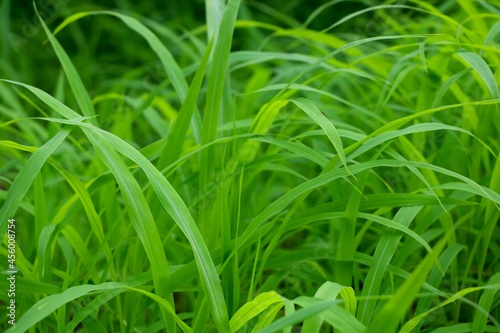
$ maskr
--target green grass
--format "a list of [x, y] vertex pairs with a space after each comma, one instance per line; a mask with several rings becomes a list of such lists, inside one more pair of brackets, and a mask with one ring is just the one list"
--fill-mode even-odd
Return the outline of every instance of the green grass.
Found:
[[[500, 215], [500, 47], [500, 7], [493, 1], [331, 1], [315, 5], [303, 1], [249, 2], [236, 0], [195, 2], [168, 5], [147, 1], [135, 4], [124, 1], [97, 3], [37, 2], [33, 10], [7, 0], [0, 3], [0, 159], [0, 232], [4, 240], [0, 252], [1, 331], [14, 332], [398, 332], [500, 332], [500, 240], [498, 230]], [[8, 324], [8, 219], [16, 219], [16, 326]]]

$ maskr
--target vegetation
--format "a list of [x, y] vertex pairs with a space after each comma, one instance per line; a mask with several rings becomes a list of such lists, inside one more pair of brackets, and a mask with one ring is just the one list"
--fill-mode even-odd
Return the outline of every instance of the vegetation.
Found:
[[9, 262], [8, 219], [16, 219], [16, 326], [9, 324], [6, 305], [10, 303], [8, 274], [0, 280], [2, 311], [1, 329], [10, 332], [397, 332], [500, 332], [500, 232], [500, 108], [500, 4], [492, 1], [334, 1], [317, 3], [298, 0], [261, 2], [239, 0], [171, 3], [112, 1], [96, 3], [40, 0], [32, 7], [5, 0], [0, 5], [1, 40], [0, 81], [0, 196], [1, 270], [6, 273]]

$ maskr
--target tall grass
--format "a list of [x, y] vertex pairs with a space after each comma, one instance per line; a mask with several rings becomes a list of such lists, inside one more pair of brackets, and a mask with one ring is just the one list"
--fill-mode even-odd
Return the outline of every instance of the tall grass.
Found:
[[[4, 0], [0, 7], [2, 29], [0, 71], [0, 149], [2, 153], [0, 192], [1, 270], [7, 272], [8, 219], [16, 219], [16, 326], [10, 325], [3, 309], [0, 327], [6, 332], [432, 332], [500, 332], [500, 239], [497, 230], [500, 213], [500, 93], [498, 87], [500, 68], [500, 7], [493, 2], [449, 1], [325, 2], [317, 8], [306, 2], [275, 2], [205, 1], [204, 8], [190, 2], [167, 21], [147, 3], [134, 5], [116, 1], [117, 10], [90, 4], [59, 4], [49, 16], [46, 3], [38, 2], [26, 17], [11, 16], [17, 4]], [[1, 304], [10, 303], [8, 279], [1, 278]], [[27, 21], [38, 33], [27, 35]]]

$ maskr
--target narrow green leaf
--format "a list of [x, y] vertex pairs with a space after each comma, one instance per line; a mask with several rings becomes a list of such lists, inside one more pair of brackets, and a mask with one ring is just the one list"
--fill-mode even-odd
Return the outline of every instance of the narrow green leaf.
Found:
[[286, 316], [279, 319], [272, 324], [261, 330], [257, 333], [270, 333], [277, 332], [289, 326], [299, 323], [308, 318], [319, 314], [320, 313], [337, 304], [337, 302], [333, 301], [317, 301], [312, 304], [308, 306], [296, 311], [292, 314]]
[[430, 272], [434, 265], [434, 263], [445, 246], [447, 241], [447, 237], [444, 237], [435, 247], [432, 252], [426, 256], [424, 260], [420, 263], [410, 276], [376, 315], [368, 327], [365, 333], [385, 332], [389, 333], [396, 332], [398, 326], [400, 322], [404, 317], [407, 310], [411, 305], [418, 292], [427, 278], [428, 273]]
[[208, 45], [201, 62], [190, 86], [185, 100], [174, 123], [167, 136], [166, 142], [157, 164], [158, 169], [161, 170], [173, 162], [180, 156], [182, 148], [187, 132], [191, 118], [196, 109], [196, 102], [198, 98], [209, 58], [212, 48], [212, 40]]
[[[95, 111], [90, 97], [82, 81], [68, 55], [54, 36], [47, 27], [45, 23], [38, 13], [35, 4], [35, 9], [39, 20], [56, 54], [60, 61], [69, 83], [76, 98], [76, 100], [84, 116], [91, 117], [95, 117]], [[92, 118], [90, 121], [95, 124], [97, 124], [96, 119]]]
[[468, 65], [474, 69], [484, 82], [486, 85], [493, 98], [498, 99], [500, 98], [500, 94], [498, 86], [494, 76], [490, 69], [482, 57], [477, 54], [472, 52], [461, 51], [457, 53]]
[[17, 323], [5, 332], [9, 333], [24, 332], [62, 306], [73, 300], [83, 296], [89, 293], [114, 289], [119, 289], [127, 286], [121, 283], [110, 282], [99, 285], [82, 285], [70, 288], [59, 294], [49, 296], [44, 298], [38, 302], [27, 311], [15, 322]]
[[73, 127], [71, 126], [66, 126], [44, 145], [35, 151], [16, 177], [8, 192], [7, 196], [0, 211], [0, 238], [3, 238], [7, 230], [8, 219], [14, 218], [14, 215], [22, 200], [33, 183], [36, 176], [49, 157], [61, 144], [69, 134]]
[[[377, 302], [377, 299], [367, 299], [371, 297], [378, 295], [388, 266], [394, 255], [401, 239], [402, 235], [398, 234], [392, 229], [387, 229], [380, 238], [373, 256], [373, 262], [365, 279], [361, 296], [366, 299], [360, 301], [360, 305], [358, 311], [358, 317], [364, 324], [369, 324], [372, 318], [375, 314], [375, 310]], [[394, 218], [395, 222], [404, 226], [408, 227], [418, 213], [423, 207], [413, 207], [401, 208]]]
[[294, 103], [300, 108], [314, 121], [322, 128], [327, 136], [334, 147], [340, 159], [346, 168], [347, 170], [347, 163], [342, 142], [339, 135], [337, 130], [331, 121], [325, 117], [317, 107], [310, 101], [304, 98], [299, 99], [290, 101]]
[[202, 283], [217, 325], [221, 327], [229, 327], [229, 320], [221, 286], [215, 266], [196, 224], [183, 200], [164, 176], [136, 149], [117, 136], [87, 123], [78, 122], [72, 119], [80, 119], [76, 113], [46, 93], [34, 87], [12, 81], [7, 81], [22, 86], [30, 90], [45, 103], [50, 106], [61, 115], [72, 120], [60, 121], [80, 125], [105, 163], [109, 167], [119, 184], [125, 199], [137, 232], [153, 266], [153, 274], [156, 288], [172, 298], [169, 272], [163, 268], [168, 267], [154, 219], [138, 184], [122, 160], [113, 149], [117, 150], [139, 165], [148, 178], [160, 201], [185, 235], [192, 247]]
[[[208, 84], [202, 131], [202, 144], [208, 143], [216, 139], [217, 135], [217, 130], [225, 81], [226, 77], [234, 27], [240, 3], [240, 0], [229, 0], [223, 15], [218, 32], [210, 69], [208, 77]], [[200, 159], [200, 163], [204, 166], [200, 171], [200, 193], [205, 192], [210, 181], [209, 176], [215, 168], [214, 161], [215, 163], [214, 148], [211, 146], [201, 152]], [[201, 222], [202, 229], [208, 227]], [[201, 214], [202, 218], [205, 214]]]
[[260, 294], [251, 301], [242, 306], [232, 317], [230, 323], [231, 328], [231, 332], [234, 333], [242, 327], [252, 319], [266, 310], [270, 307], [279, 304], [283, 307], [283, 300], [276, 292], [272, 291]]
[[472, 326], [472, 333], [480, 333], [485, 331], [487, 320], [488, 322], [488, 315], [491, 309], [495, 296], [500, 289], [498, 286], [500, 285], [500, 273], [497, 273], [488, 280], [487, 286], [492, 286], [496, 285], [498, 288], [484, 290], [479, 301], [474, 318]]

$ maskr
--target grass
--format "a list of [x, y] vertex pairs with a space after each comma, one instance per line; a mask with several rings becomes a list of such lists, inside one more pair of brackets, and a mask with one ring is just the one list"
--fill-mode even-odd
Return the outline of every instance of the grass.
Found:
[[318, 5], [299, 1], [278, 1], [268, 4], [235, 0], [188, 2], [181, 8], [146, 1], [140, 5], [114, 1], [104, 5], [37, 2], [32, 10], [5, 0], [0, 5], [1, 38], [0, 83], [0, 146], [1, 154], [0, 195], [1, 271], [8, 274], [8, 220], [16, 219], [16, 326], [8, 324], [7, 305], [10, 301], [8, 275], [0, 280], [1, 330], [9, 332], [413, 332], [500, 332], [500, 240], [497, 230], [500, 213], [500, 115], [499, 111], [500, 9], [494, 2], [474, 1], [324, 2]]

